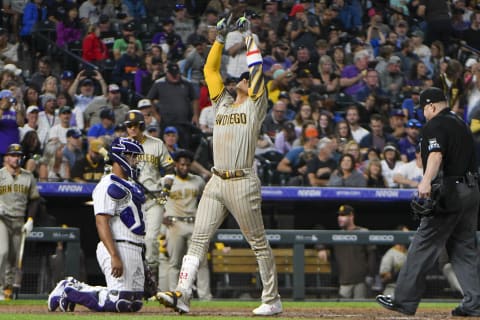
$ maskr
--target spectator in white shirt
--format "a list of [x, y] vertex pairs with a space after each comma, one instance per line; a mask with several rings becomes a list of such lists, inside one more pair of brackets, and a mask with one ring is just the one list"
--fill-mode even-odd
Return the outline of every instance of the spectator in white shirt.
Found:
[[72, 114], [72, 110], [69, 106], [65, 106], [60, 108], [58, 116], [60, 120], [60, 122], [52, 127], [49, 132], [48, 141], [60, 141], [64, 146], [67, 142], [67, 138], [66, 136], [67, 132], [70, 128], [70, 122]]
[[423, 169], [421, 157], [420, 153], [420, 149], [417, 147], [415, 154], [415, 159], [409, 162], [404, 164], [394, 171], [393, 181], [403, 188], [416, 188], [421, 180], [423, 175]]
[[387, 143], [383, 150], [383, 160], [381, 160], [382, 168], [382, 172], [384, 176], [387, 183], [387, 187], [392, 188], [398, 188], [398, 185], [393, 179], [394, 172], [400, 168], [404, 164], [400, 160], [400, 155], [398, 150], [394, 143]]

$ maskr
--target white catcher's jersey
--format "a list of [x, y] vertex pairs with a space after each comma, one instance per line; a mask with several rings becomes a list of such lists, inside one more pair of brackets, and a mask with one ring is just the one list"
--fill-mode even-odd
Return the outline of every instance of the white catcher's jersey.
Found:
[[173, 165], [173, 160], [162, 140], [145, 134], [145, 140], [141, 142], [144, 150], [144, 154], [138, 157], [139, 161], [140, 175], [138, 181], [151, 191], [157, 191], [162, 189], [161, 181], [161, 173], [159, 169], [162, 167], [167, 167]]
[[189, 173], [185, 180], [175, 175], [168, 175], [163, 178], [166, 179], [172, 179], [173, 181], [169, 196], [165, 207], [166, 209], [166, 216], [172, 216], [183, 217], [194, 216], [196, 212], [198, 200], [203, 191], [205, 184], [204, 180], [200, 176]]
[[141, 209], [142, 205], [145, 200], [143, 193], [137, 186], [130, 182], [122, 179], [110, 173], [102, 178], [95, 188], [92, 194], [95, 215], [100, 214], [104, 214], [111, 215], [110, 224], [113, 240], [126, 240], [138, 243], [144, 243], [145, 225], [144, 215]]
[[213, 149], [214, 165], [216, 169], [224, 170], [241, 169], [248, 169], [253, 167], [256, 146], [260, 130], [266, 114], [268, 104], [266, 90], [258, 99], [254, 101], [250, 97], [240, 105], [234, 105], [232, 96], [224, 89], [219, 98], [213, 103], [216, 111], [215, 122], [213, 133]]
[[12, 176], [8, 170], [5, 167], [0, 170], [0, 215], [7, 215], [17, 217], [24, 217], [26, 212], [28, 201], [39, 198], [39, 194], [34, 176], [28, 171], [20, 168], [20, 173], [15, 177]]

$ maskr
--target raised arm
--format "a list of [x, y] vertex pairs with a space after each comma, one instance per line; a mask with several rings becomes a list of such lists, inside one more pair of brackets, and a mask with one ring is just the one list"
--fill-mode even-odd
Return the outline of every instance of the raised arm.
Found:
[[208, 55], [204, 68], [204, 72], [205, 80], [209, 89], [209, 93], [211, 100], [215, 102], [217, 100], [224, 89], [224, 84], [220, 72], [222, 54], [224, 46], [226, 34], [227, 34], [232, 17], [231, 15], [227, 18], [222, 18], [217, 24], [217, 36], [215, 41]]
[[252, 100], [256, 100], [264, 94], [266, 93], [266, 90], [263, 72], [263, 61], [262, 57], [261, 52], [254, 40], [250, 28], [250, 23], [248, 19], [244, 17], [242, 17], [237, 20], [237, 28], [247, 34], [245, 40], [247, 51], [246, 55], [247, 65], [248, 66], [250, 75], [249, 80], [249, 86], [248, 93]]

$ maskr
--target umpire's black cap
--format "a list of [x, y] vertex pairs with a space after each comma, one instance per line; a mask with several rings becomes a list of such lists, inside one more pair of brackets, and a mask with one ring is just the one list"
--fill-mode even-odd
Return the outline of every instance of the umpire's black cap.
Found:
[[21, 145], [19, 144], [10, 144], [8, 148], [6, 154], [7, 155], [23, 155], [23, 151]]
[[174, 155], [174, 161], [179, 161], [180, 158], [184, 158], [189, 159], [192, 163], [194, 159], [194, 157], [193, 153], [188, 150], [183, 149], [179, 149]]
[[420, 108], [424, 108], [427, 104], [447, 101], [446, 97], [442, 90], [436, 87], [431, 87], [424, 90], [420, 93], [419, 106]]

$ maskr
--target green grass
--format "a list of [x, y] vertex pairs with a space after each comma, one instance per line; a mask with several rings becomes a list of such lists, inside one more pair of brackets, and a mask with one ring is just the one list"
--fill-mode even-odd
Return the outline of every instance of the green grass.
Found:
[[[174, 313], [170, 314], [165, 314], [164, 308], [156, 302], [148, 302], [143, 306], [148, 313], [121, 314], [109, 313], [82, 312], [74, 313], [64, 313], [58, 312], [46, 313], [27, 311], [27, 306], [44, 306], [46, 311], [46, 300], [20, 300], [4, 302], [0, 302], [0, 320], [68, 320], [81, 319], [98, 320], [107, 318], [114, 319], [127, 319], [131, 320], [150, 319], [175, 320], [189, 318], [197, 320], [216, 320], [235, 319], [252, 318], [244, 316], [222, 316], [222, 314], [228, 315], [229, 312], [250, 310], [258, 306], [259, 301], [241, 301], [240, 300], [219, 300], [206, 302], [192, 301], [192, 313], [180, 316]], [[310, 301], [306, 302], [282, 301], [285, 311], [293, 308], [302, 312], [308, 313], [308, 310], [327, 308], [331, 310], [338, 310], [338, 315], [332, 318], [328, 317], [324, 319], [341, 319], [342, 309], [364, 309], [377, 308], [382, 309], [374, 302], [344, 302], [330, 301], [322, 302]], [[433, 302], [421, 303], [419, 311], [423, 308], [432, 308], [444, 310], [446, 315], [457, 303]], [[218, 309], [218, 316], [206, 316], [195, 314], [195, 308], [210, 308]], [[10, 308], [13, 306], [18, 307], [18, 311], [14, 313], [3, 313], [2, 309]], [[287, 320], [306, 319], [302, 317], [298, 318], [291, 317], [274, 317], [275, 320]], [[268, 319], [273, 318], [259, 317], [254, 317], [255, 320]], [[154, 313], [158, 310], [159, 314]]]

